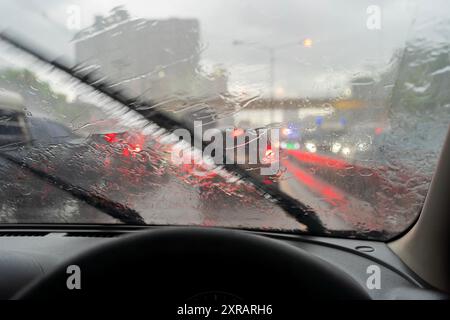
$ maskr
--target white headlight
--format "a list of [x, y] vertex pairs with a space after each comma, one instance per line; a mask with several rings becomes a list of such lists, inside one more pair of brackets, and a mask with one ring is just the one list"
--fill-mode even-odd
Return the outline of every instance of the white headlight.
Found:
[[340, 150], [342, 146], [340, 143], [336, 142], [332, 144], [331, 151], [334, 153], [338, 153]]
[[347, 156], [351, 153], [351, 149], [349, 147], [346, 147], [342, 148], [342, 153], [346, 156]]
[[315, 153], [317, 150], [317, 148], [315, 144], [311, 142], [307, 142], [306, 144], [305, 142], [305, 146], [308, 151], [312, 153]]
[[366, 151], [368, 150], [370, 145], [368, 143], [364, 142], [361, 142], [357, 144], [357, 149], [360, 151]]

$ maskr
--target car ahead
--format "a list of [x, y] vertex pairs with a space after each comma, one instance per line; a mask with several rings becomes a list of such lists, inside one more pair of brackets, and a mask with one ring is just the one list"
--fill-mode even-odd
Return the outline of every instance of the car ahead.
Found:
[[56, 144], [65, 141], [78, 138], [71, 129], [56, 121], [39, 117], [32, 116], [26, 108], [22, 96], [18, 93], [2, 90], [0, 93], [0, 116], [2, 120], [0, 127], [0, 146], [4, 149], [15, 145], [32, 146], [48, 144]]
[[[150, 164], [155, 163], [148, 160], [149, 153], [144, 150], [146, 137], [140, 132], [127, 131], [123, 129], [113, 133], [98, 133], [85, 136], [75, 134], [73, 130], [57, 121], [27, 114], [23, 98], [18, 93], [2, 91], [0, 95], [0, 116], [3, 122], [0, 126], [1, 153], [8, 158], [0, 158], [3, 169], [7, 171], [10, 178], [3, 183], [9, 186], [5, 191], [4, 197], [16, 198], [30, 189], [39, 189], [34, 177], [26, 175], [23, 185], [28, 185], [25, 189], [15, 184], [13, 180], [24, 175], [20, 169], [10, 164], [11, 160], [16, 160], [20, 165], [25, 158], [27, 163], [37, 167], [43, 165], [48, 175], [71, 177], [73, 183], [80, 185], [95, 184], [105, 177], [111, 176], [115, 177], [120, 176], [133, 181], [128, 184], [128, 188], [141, 188], [140, 182], [144, 178], [142, 174]], [[20, 210], [27, 210], [38, 202], [42, 204], [48, 203], [51, 207], [57, 200], [58, 194], [51, 192], [46, 187], [37, 194], [32, 193], [21, 202]], [[83, 157], [86, 163], [85, 167], [90, 168], [89, 178], [84, 178], [82, 184], [76, 170], [71, 164], [76, 157]], [[58, 158], [48, 158], [48, 152], [58, 153]]]
[[331, 150], [332, 145], [332, 141], [345, 134], [348, 128], [344, 117], [336, 119], [336, 110], [328, 105], [325, 107], [321, 106], [316, 108], [304, 107], [299, 109], [298, 119], [288, 121], [280, 126], [280, 148], [287, 150], [304, 150], [311, 153], [320, 152], [327, 152]]
[[[75, 145], [80, 143], [80, 137], [67, 127], [55, 121], [30, 115], [27, 111], [22, 96], [17, 93], [4, 90], [0, 92], [0, 116], [2, 120], [0, 127], [0, 149], [1, 155], [0, 160], [3, 171], [5, 175], [2, 196], [3, 201], [8, 201], [8, 198], [18, 198], [34, 189], [39, 190], [36, 194], [32, 192], [30, 196], [24, 197], [17, 209], [17, 215], [20, 216], [19, 212], [30, 210], [37, 202], [52, 204], [58, 201], [57, 196], [53, 193], [48, 191], [47, 187], [41, 188], [34, 177], [24, 173], [11, 162], [15, 160], [21, 165], [24, 159], [29, 159], [37, 163], [44, 164], [48, 173], [56, 170], [59, 165], [45, 157], [40, 157], [50, 150], [55, 149], [59, 145]], [[59, 151], [60, 155], [59, 161], [64, 163], [64, 159], [72, 151], [66, 148]], [[16, 179], [21, 179], [24, 184], [18, 185], [15, 183]]]
[[[217, 110], [217, 98], [207, 97], [203, 97], [190, 100], [176, 99], [169, 99], [168, 101], [156, 102], [156, 109], [181, 124], [195, 135], [200, 126], [202, 136], [208, 129], [219, 130], [222, 134], [222, 145], [218, 146], [221, 150], [222, 157], [215, 157], [215, 150], [211, 155], [217, 165], [232, 166], [238, 166], [242, 171], [240, 173], [249, 174], [260, 179], [262, 183], [276, 187], [279, 176], [279, 172], [261, 175], [261, 169], [269, 167], [274, 162], [279, 161], [275, 147], [271, 142], [270, 131], [264, 128], [252, 128], [248, 126], [220, 126], [219, 114]], [[124, 154], [131, 153], [124, 150]], [[107, 141], [110, 139], [105, 135]], [[133, 154], [132, 147], [131, 154]]]

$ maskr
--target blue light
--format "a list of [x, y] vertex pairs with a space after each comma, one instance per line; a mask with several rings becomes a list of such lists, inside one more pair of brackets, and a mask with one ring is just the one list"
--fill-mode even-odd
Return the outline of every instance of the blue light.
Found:
[[300, 133], [299, 130], [298, 126], [292, 123], [289, 123], [286, 128], [284, 128], [282, 133], [288, 137], [290, 139], [294, 139], [298, 138]]
[[323, 124], [323, 120], [324, 120], [322, 116], [317, 116], [319, 117], [316, 117], [315, 121], [316, 125], [321, 126]]

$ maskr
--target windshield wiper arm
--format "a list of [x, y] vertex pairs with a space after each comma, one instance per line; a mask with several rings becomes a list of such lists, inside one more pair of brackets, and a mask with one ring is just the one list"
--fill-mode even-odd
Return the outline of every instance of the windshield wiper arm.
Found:
[[[77, 70], [84, 70], [80, 67], [70, 68], [63, 64], [55, 60], [47, 59], [44, 54], [39, 53], [25, 44], [18, 41], [13, 37], [4, 32], [0, 34], [0, 38], [21, 50], [31, 55], [37, 59], [67, 74], [112, 99], [118, 102], [122, 105], [138, 113], [148, 120], [163, 128], [170, 130], [181, 128], [188, 130], [193, 138], [204, 148], [208, 145], [205, 141], [193, 134], [193, 129], [179, 121], [173, 119], [154, 108], [149, 103], [128, 97], [119, 90], [113, 90], [110, 85], [98, 79], [94, 79], [91, 73], [83, 73]], [[245, 180], [250, 181], [261, 191], [270, 195], [283, 210], [300, 223], [305, 225], [308, 229], [308, 234], [319, 234], [323, 235], [327, 230], [322, 223], [320, 219], [313, 209], [296, 199], [282, 192], [273, 186], [264, 184], [261, 179], [251, 175], [243, 168], [238, 165], [234, 164], [232, 165], [227, 165], [225, 169], [235, 172]], [[226, 155], [224, 152], [224, 160], [226, 160]]]
[[132, 209], [122, 204], [88, 191], [82, 188], [66, 182], [60, 178], [33, 167], [24, 161], [20, 160], [15, 157], [2, 152], [0, 152], [0, 157], [17, 166], [26, 170], [35, 176], [68, 193], [74, 197], [90, 205], [112, 217], [126, 224], [139, 225], [146, 225], [145, 221], [139, 213]]

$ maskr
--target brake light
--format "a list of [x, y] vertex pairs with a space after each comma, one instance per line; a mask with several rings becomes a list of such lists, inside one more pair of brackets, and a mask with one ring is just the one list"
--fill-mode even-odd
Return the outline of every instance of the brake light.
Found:
[[117, 134], [115, 133], [107, 133], [109, 134], [104, 134], [104, 136], [103, 136], [105, 140], [106, 141], [110, 143], [116, 142], [117, 140]]
[[122, 156], [128, 157], [132, 154], [138, 153], [142, 151], [142, 147], [145, 143], [145, 136], [141, 134], [137, 133], [132, 133], [124, 132], [122, 133], [108, 133], [103, 135], [103, 139], [107, 142], [112, 144], [112, 143], [121, 145], [123, 147], [122, 152]]
[[123, 156], [128, 157], [131, 155], [134, 157], [135, 154], [141, 152], [139, 151], [143, 151], [142, 150], [139, 144], [133, 145], [129, 144], [123, 148], [122, 153]]

